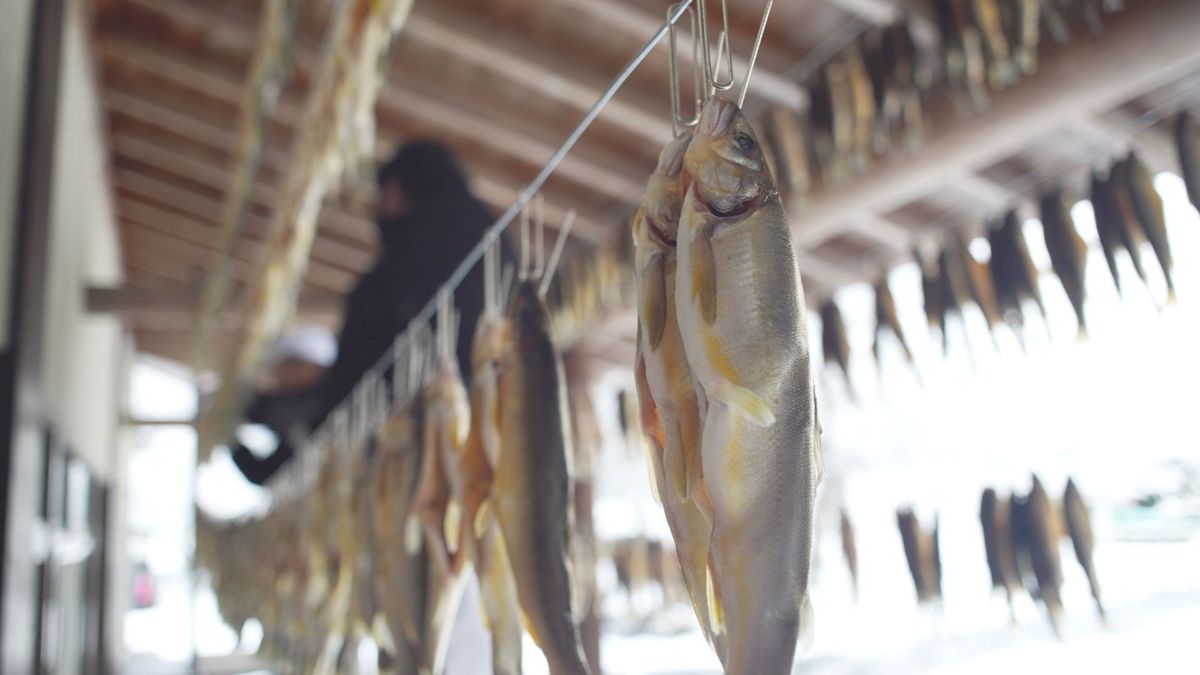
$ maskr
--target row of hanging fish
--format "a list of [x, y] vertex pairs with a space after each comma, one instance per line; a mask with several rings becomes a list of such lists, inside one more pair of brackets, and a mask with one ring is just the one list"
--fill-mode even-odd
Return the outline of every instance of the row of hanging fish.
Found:
[[[1060, 540], [1068, 538], [1086, 578], [1100, 618], [1107, 621], [1093, 557], [1094, 538], [1089, 510], [1075, 482], [1069, 478], [1060, 505], [1052, 503], [1041, 481], [1034, 475], [1028, 494], [1002, 497], [991, 487], [983, 492], [980, 510], [985, 555], [993, 589], [1005, 592], [1015, 624], [1014, 596], [1024, 590], [1045, 606], [1056, 636], [1059, 632], [1063, 614], [1061, 594], [1062, 568], [1059, 551]], [[897, 510], [897, 525], [908, 569], [920, 604], [940, 606], [942, 599], [942, 566], [937, 517], [930, 528], [923, 527], [910, 507]], [[858, 580], [858, 555], [853, 523], [844, 507], [840, 514], [842, 547], [856, 595]]]
[[[573, 435], [563, 367], [551, 328], [551, 318], [534, 279], [518, 281], [506, 316], [491, 302], [475, 329], [470, 390], [466, 387], [452, 348], [454, 336], [438, 333], [443, 346], [435, 360], [413, 366], [431, 373], [423, 393], [391, 410], [378, 436], [363, 435], [362, 448], [325, 448], [328, 456], [316, 485], [291, 507], [277, 507], [264, 519], [229, 527], [227, 536], [214, 535], [216, 554], [202, 557], [214, 572], [221, 609], [231, 621], [258, 614], [257, 608], [281, 602], [280, 623], [264, 620], [269, 651], [316, 673], [341, 672], [338, 662], [353, 654], [358, 640], [370, 636], [379, 646], [383, 672], [440, 674], [445, 666], [451, 629], [470, 573], [478, 576], [484, 621], [491, 635], [494, 673], [521, 673], [521, 637], [526, 629], [545, 655], [552, 672], [581, 675], [591, 672], [582, 646], [576, 611], [583, 595], [574, 566], [582, 563], [574, 537]], [[261, 569], [263, 559], [283, 556], [285, 569]], [[241, 610], [243, 597], [255, 598], [255, 604]]]
[[770, 109], [757, 121], [767, 159], [786, 199], [802, 202], [816, 184], [831, 185], [861, 174], [878, 158], [917, 150], [930, 129], [929, 109], [948, 99], [960, 115], [974, 114], [987, 108], [993, 94], [1036, 72], [1040, 46], [1045, 43], [1065, 44], [1077, 30], [1102, 35], [1109, 15], [1124, 8], [1123, 0], [929, 0], [929, 15], [935, 18], [938, 46], [924, 42], [911, 16], [904, 14], [890, 24], [869, 27], [816, 70], [805, 83], [810, 95], [810, 110], [804, 117], [782, 108]]
[[[930, 328], [940, 335], [944, 350], [948, 342], [948, 318], [962, 316], [962, 309], [969, 305], [977, 308], [991, 331], [1007, 325], [1024, 345], [1025, 322], [1031, 314], [1046, 317], [1041, 273], [1033, 262], [1020, 216], [1014, 208], [986, 225], [984, 234], [990, 253], [986, 262], [973, 255], [961, 230], [955, 229], [945, 235], [940, 249], [934, 254], [917, 249], [914, 255], [921, 271], [924, 311]], [[1147, 294], [1154, 292], [1147, 269], [1156, 265], [1165, 283], [1167, 304], [1175, 301], [1174, 265], [1162, 199], [1153, 185], [1152, 172], [1134, 150], [1108, 167], [1091, 171], [1088, 198], [1092, 206], [1100, 247], [1117, 291], [1124, 297], [1131, 282], [1121, 276], [1119, 259], [1128, 258]], [[1086, 271], [1089, 247], [1079, 233], [1071, 213], [1071, 201], [1063, 188], [1053, 187], [1042, 193], [1038, 201], [1042, 233], [1054, 277], [1060, 282], [1075, 315], [1081, 340], [1088, 333]], [[819, 305], [824, 361], [842, 371], [849, 386], [850, 346], [842, 313], [831, 297]], [[914, 361], [910, 343], [899, 322], [886, 274], [875, 283], [875, 337], [872, 353], [879, 360], [881, 339], [894, 338], [909, 362]], [[1200, 202], [1200, 168], [1196, 163], [1200, 141], [1191, 118], [1186, 113], [1180, 116], [1176, 127], [1185, 179]]]
[[1107, 621], [1093, 558], [1094, 538], [1089, 510], [1074, 481], [1068, 480], [1061, 503], [1061, 509], [1056, 509], [1040, 480], [1034, 475], [1031, 490], [1024, 496], [1001, 497], [990, 487], [982, 495], [980, 514], [987, 560], [993, 588], [1004, 592], [1011, 609], [1015, 595], [1024, 589], [1044, 606], [1056, 635], [1060, 634], [1063, 611], [1061, 588], [1062, 584], [1062, 567], [1059, 544], [1063, 538], [1069, 538], [1077, 560], [1084, 572], [1100, 618]]
[[699, 623], [727, 673], [791, 673], [798, 638], [811, 632], [812, 614], [808, 586], [813, 534], [813, 504], [821, 469], [819, 433], [802, 294], [789, 225], [760, 140], [736, 104], [717, 96], [705, 105], [694, 131], [672, 141], [662, 152], [633, 223], [638, 294], [639, 339], [636, 372], [643, 427], [648, 433], [653, 482], [675, 542], [683, 576]]

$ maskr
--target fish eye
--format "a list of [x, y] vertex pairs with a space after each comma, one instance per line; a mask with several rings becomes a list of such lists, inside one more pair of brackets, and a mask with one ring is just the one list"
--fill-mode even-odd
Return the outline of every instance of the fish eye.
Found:
[[734, 141], [743, 152], [750, 153], [756, 149], [757, 145], [754, 139], [750, 135], [743, 132], [739, 132], [734, 136]]

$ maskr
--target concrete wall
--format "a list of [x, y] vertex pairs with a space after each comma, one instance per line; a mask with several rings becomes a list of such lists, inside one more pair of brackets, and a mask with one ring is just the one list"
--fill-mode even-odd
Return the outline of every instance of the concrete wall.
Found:
[[[7, 349], [10, 332], [9, 325], [11, 318], [11, 278], [13, 274], [13, 256], [16, 209], [16, 193], [19, 181], [19, 162], [25, 100], [23, 96], [0, 95], [0, 351]], [[33, 0], [14, 0], [3, 5], [3, 19], [0, 23], [0, 92], [22, 92], [26, 90], [33, 11]]]
[[84, 304], [88, 285], [115, 286], [121, 282], [120, 252], [112, 200], [106, 172], [107, 153], [98, 99], [95, 66], [91, 53], [85, 1], [71, 0], [63, 46], [62, 73], [51, 219], [50, 263], [46, 275], [48, 302], [46, 312], [44, 364], [47, 408], [52, 425], [78, 455], [82, 456], [97, 475], [106, 480], [113, 475], [120, 408], [119, 396], [126, 373], [123, 326], [114, 316], [88, 315]]

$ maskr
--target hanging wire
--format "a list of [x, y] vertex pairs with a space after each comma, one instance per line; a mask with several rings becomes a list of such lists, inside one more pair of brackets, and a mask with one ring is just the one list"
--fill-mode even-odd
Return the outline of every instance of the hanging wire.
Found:
[[764, 9], [760, 22], [747, 68], [742, 90], [738, 98], [737, 104], [739, 109], [743, 107], [744, 101], [748, 91], [754, 67], [756, 63], [770, 13], [773, 6], [773, 0], [768, 0]]
[[[697, 0], [681, 0], [667, 19], [617, 75], [572, 131], [546, 162], [540, 171], [499, 218], [493, 222], [479, 242], [470, 250], [441, 287], [453, 293], [507, 227], [523, 211], [602, 111], [637, 68], [667, 35], [680, 18]], [[427, 378], [429, 350], [425, 344], [429, 321], [434, 317], [438, 298], [430, 298], [405, 329], [404, 334], [410, 337], [405, 344], [399, 337], [365, 374], [381, 375], [404, 355], [398, 351], [401, 345], [408, 344], [409, 368], [404, 403], [421, 390]], [[322, 460], [317, 456], [326, 443], [311, 443], [311, 439], [324, 439], [335, 413], [331, 413], [311, 437], [310, 442], [301, 448], [301, 456], [292, 468], [280, 472], [271, 482], [272, 494], [298, 493], [303, 486], [278, 487], [298, 482], [307, 485], [310, 480], [303, 467]], [[342, 400], [334, 411], [343, 410], [348, 401]], [[506, 278], [511, 278], [506, 268]]]

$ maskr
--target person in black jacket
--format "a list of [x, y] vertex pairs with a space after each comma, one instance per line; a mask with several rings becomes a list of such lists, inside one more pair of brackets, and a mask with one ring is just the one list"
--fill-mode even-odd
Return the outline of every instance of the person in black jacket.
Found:
[[[348, 396], [360, 379], [379, 359], [479, 241], [494, 220], [483, 203], [470, 192], [466, 176], [449, 150], [431, 141], [413, 141], [401, 148], [378, 172], [379, 195], [376, 214], [382, 252], [374, 266], [362, 276], [347, 298], [336, 360], [308, 395], [309, 406], [287, 402], [284, 407], [308, 411], [303, 426], [309, 431], [316, 428], [335, 407]], [[249, 481], [262, 484], [289, 459], [292, 453], [287, 431], [287, 424], [271, 423], [268, 409], [275, 408], [269, 397], [261, 397], [248, 410], [269, 426], [282, 438], [279, 447], [269, 457], [260, 457], [238, 444], [232, 458]], [[469, 378], [472, 332], [484, 305], [482, 265], [476, 264], [457, 289], [453, 298], [461, 316], [457, 350], [461, 373]], [[506, 249], [501, 260], [512, 258]]]

